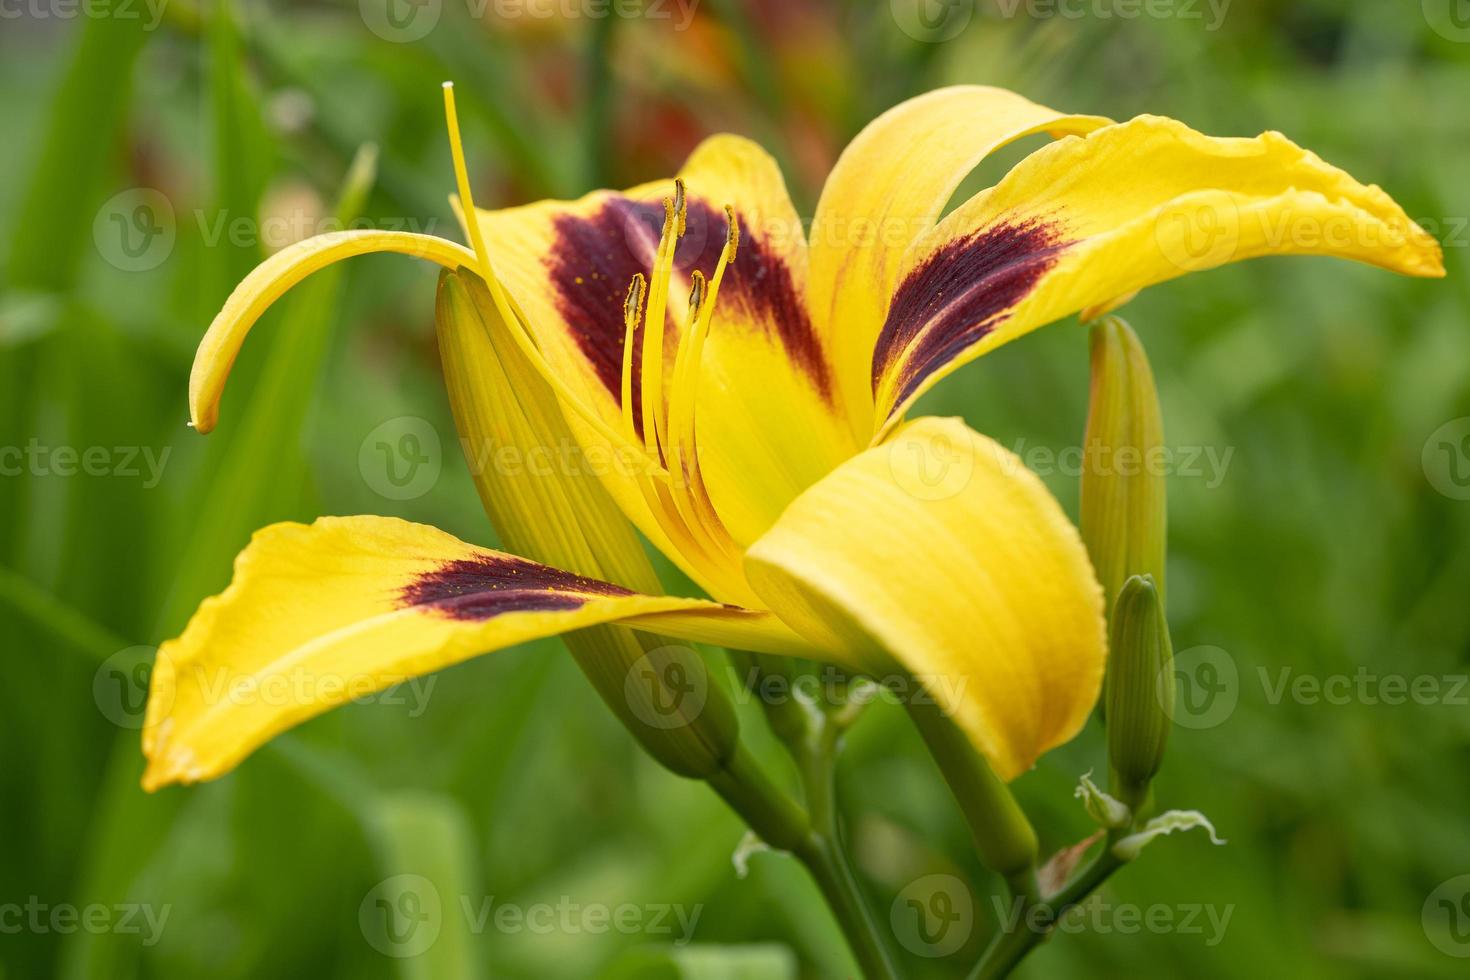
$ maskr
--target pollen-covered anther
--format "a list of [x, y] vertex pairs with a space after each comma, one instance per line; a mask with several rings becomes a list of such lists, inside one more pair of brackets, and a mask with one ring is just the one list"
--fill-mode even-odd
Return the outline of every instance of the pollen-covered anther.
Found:
[[704, 305], [708, 292], [708, 283], [703, 273], [696, 269], [691, 275], [691, 287], [689, 299], [689, 312], [691, 324], [697, 319]]
[[625, 326], [631, 323], [635, 325], [640, 318], [646, 293], [646, 279], [642, 273], [637, 273], [631, 280], [625, 297], [624, 312]]
[[727, 204], [723, 207], [727, 217], [726, 246], [729, 251], [729, 260], [734, 262], [740, 241], [740, 230], [738, 220], [732, 205]]

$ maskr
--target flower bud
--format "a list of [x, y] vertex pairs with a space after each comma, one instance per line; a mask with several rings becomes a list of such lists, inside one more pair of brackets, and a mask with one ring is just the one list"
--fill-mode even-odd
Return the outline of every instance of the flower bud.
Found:
[[1111, 610], [1125, 581], [1132, 575], [1150, 575], [1163, 605], [1166, 540], [1166, 498], [1161, 413], [1152, 373], [1138, 337], [1122, 319], [1110, 316], [1091, 328], [1091, 389], [1081, 485], [1081, 531]]
[[[435, 312], [441, 359], [456, 425], [481, 501], [505, 548], [534, 560], [652, 595], [663, 591], [635, 531], [586, 463], [551, 388], [527, 360], [498, 314], [484, 281], [467, 269], [441, 275]], [[732, 702], [712, 678], [702, 658], [689, 644], [613, 625], [577, 630], [562, 637], [574, 658], [608, 706], [654, 758], [677, 774], [704, 779], [721, 771], [737, 751], [738, 725]], [[523, 461], [561, 452], [572, 456], [531, 472], [498, 464], [507, 450]]]
[[1123, 586], [1115, 604], [1110, 627], [1110, 662], [1105, 688], [1108, 746], [1113, 788], [1116, 795], [1136, 813], [1146, 801], [1149, 783], [1161, 766], [1171, 725], [1173, 693], [1172, 648], [1160, 598], [1150, 576], [1131, 576]]

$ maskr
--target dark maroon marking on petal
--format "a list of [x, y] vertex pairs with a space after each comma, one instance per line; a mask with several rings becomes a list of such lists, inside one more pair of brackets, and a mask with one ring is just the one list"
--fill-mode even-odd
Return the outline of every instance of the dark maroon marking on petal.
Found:
[[399, 598], [404, 608], [425, 607], [450, 618], [464, 620], [483, 620], [507, 613], [527, 611], [557, 611], [577, 609], [593, 598], [633, 595], [632, 591], [616, 585], [507, 555], [479, 555], [471, 558], [447, 561], [435, 570], [418, 575], [415, 580], [400, 590]]
[[1016, 223], [1003, 222], [945, 244], [903, 280], [895, 291], [873, 354], [871, 381], [875, 395], [882, 379], [895, 370], [899, 371], [896, 405], [911, 395], [927, 376], [992, 331], [1056, 263], [1061, 252], [1073, 243], [1062, 238], [1059, 223], [1035, 218]]
[[[662, 203], [611, 196], [590, 215], [559, 214], [552, 220], [556, 240], [545, 262], [555, 291], [557, 307], [571, 328], [575, 342], [615, 401], [621, 402], [621, 379], [625, 334], [623, 311], [628, 288], [635, 274], [649, 276], [659, 240], [664, 214]], [[635, 426], [641, 431], [641, 356], [643, 327], [640, 323], [634, 338], [633, 397]]]
[[[799, 365], [823, 397], [831, 398], [831, 376], [829, 366], [801, 294], [797, 290], [790, 267], [759, 229], [753, 227], [737, 209], [741, 236], [735, 260], [727, 270], [717, 299], [716, 314], [729, 303], [746, 319], [774, 331], [793, 362]], [[701, 228], [703, 245], [697, 256], [677, 256], [679, 272], [687, 274], [697, 268], [707, 276], [712, 276], [725, 242], [726, 216], [722, 207], [716, 209], [708, 201], [690, 197], [688, 226]]]

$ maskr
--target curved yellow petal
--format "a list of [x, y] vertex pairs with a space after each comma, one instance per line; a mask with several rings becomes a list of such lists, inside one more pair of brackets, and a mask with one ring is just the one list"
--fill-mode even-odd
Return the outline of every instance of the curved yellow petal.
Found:
[[651, 596], [466, 543], [431, 527], [383, 517], [322, 518], [312, 525], [276, 524], [261, 530], [237, 559], [233, 581], [224, 593], [204, 601], [181, 636], [161, 646], [153, 670], [143, 737], [148, 766], [142, 781], [146, 789], [221, 776], [272, 736], [342, 703], [489, 651], [590, 626], [618, 622], [663, 633], [790, 653], [806, 648], [770, 616], [695, 599]]
[[982, 86], [957, 86], [936, 90], [901, 103], [870, 122], [843, 152], [823, 188], [813, 221], [811, 239], [811, 308], [831, 352], [845, 405], [864, 440], [872, 417], [871, 355], [903, 257], [909, 246], [931, 229], [964, 178], [990, 153], [1020, 138], [1043, 132], [1059, 135], [1087, 132], [1110, 122], [1103, 117], [1063, 114], [1002, 89]]
[[1365, 186], [1274, 131], [1252, 138], [1209, 138], [1172, 119], [1143, 116], [1038, 149], [996, 185], [966, 202], [909, 251], [873, 354], [872, 373], [880, 422], [894, 423], [913, 399], [962, 364], [1034, 328], [1086, 308], [1107, 309], [1147, 285], [1230, 262], [1268, 254], [1324, 254], [1354, 259], [1410, 275], [1443, 275], [1441, 247], [1377, 186]]
[[219, 401], [232, 366], [250, 329], [274, 302], [309, 275], [345, 258], [377, 252], [393, 252], [428, 259], [452, 270], [461, 266], [475, 267], [475, 254], [462, 246], [442, 238], [415, 233], [374, 230], [346, 230], [312, 237], [280, 250], [254, 269], [234, 290], [210, 326], [197, 351], [190, 378], [189, 401], [192, 425], [201, 433], [209, 433], [217, 422]]
[[750, 583], [776, 613], [822, 648], [843, 644], [880, 676], [896, 661], [920, 679], [943, 710], [953, 717], [1002, 778], [1010, 779], [1029, 768], [1042, 753], [1072, 738], [1085, 722], [1098, 696], [1106, 660], [1102, 594], [1078, 534], [1037, 477], [999, 445], [952, 419], [924, 418], [897, 431], [888, 442], [857, 455], [799, 497], [746, 557]]

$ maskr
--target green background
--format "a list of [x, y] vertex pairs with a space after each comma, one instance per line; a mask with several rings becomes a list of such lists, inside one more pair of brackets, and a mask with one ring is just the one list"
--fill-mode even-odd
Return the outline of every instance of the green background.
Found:
[[[623, 18], [532, 17], [529, 4], [445, 0], [424, 36], [397, 41], [378, 1], [205, 6], [170, 0], [159, 23], [141, 1], [75, 7], [41, 0], [5, 6], [0, 48], [0, 447], [105, 448], [107, 473], [68, 475], [55, 455], [0, 481], [0, 976], [840, 977], [852, 969], [810, 883], [789, 858], [757, 853], [744, 880], [731, 869], [742, 828], [706, 787], [670, 776], [637, 752], [555, 641], [447, 670], [428, 687], [336, 711], [275, 742], [220, 782], [147, 796], [138, 789], [140, 664], [228, 579], [230, 561], [257, 525], [324, 514], [392, 513], [493, 543], [453, 438], [432, 335], [433, 269], [395, 256], [360, 259], [292, 294], [251, 338], [209, 440], [186, 430], [185, 389], [194, 346], [232, 285], [263, 256], [262, 217], [331, 214], [358, 145], [378, 144], [378, 179], [360, 213], [456, 237], [438, 83], [456, 79], [477, 195], [489, 207], [667, 176], [703, 133], [727, 129], [757, 137], [781, 159], [799, 209], [808, 215], [835, 153], [868, 118], [904, 97], [947, 82], [996, 83], [1073, 112], [1169, 114], [1220, 136], [1278, 129], [1394, 197], [1444, 243], [1448, 279], [1420, 282], [1328, 259], [1269, 259], [1154, 287], [1126, 308], [1158, 375], [1170, 445], [1229, 455], [1226, 468], [1171, 477], [1170, 615], [1181, 664], [1223, 663], [1235, 676], [1207, 727], [1177, 729], [1158, 788], [1161, 803], [1209, 813], [1229, 846], [1191, 835], [1159, 843], [1103, 889], [1104, 902], [1174, 923], [1129, 934], [1123, 913], [1046, 944], [1020, 976], [1463, 977], [1470, 945], [1426, 910], [1469, 889], [1470, 802], [1470, 602], [1468, 457], [1442, 457], [1430, 434], [1470, 412], [1465, 246], [1470, 242], [1470, 15], [1458, 1], [1246, 3], [1061, 3], [983, 1], [947, 40], [915, 28], [914, 4], [708, 0]], [[883, 916], [933, 885], [971, 884], [974, 925], [950, 957], [908, 956], [912, 976], [962, 973], [994, 929], [996, 883], [972, 859], [965, 826], [898, 707], [879, 704], [853, 730], [838, 776], [859, 866]], [[958, 414], [1012, 448], [1076, 446], [1086, 417], [1087, 335], [1073, 322], [1051, 327], [964, 369], [925, 400], [920, 413]], [[1051, 851], [1089, 831], [1071, 786], [1106, 760], [1096, 726], [1015, 784]], [[386, 497], [363, 446], [382, 423], [420, 417], [444, 438], [429, 488], [411, 500]], [[423, 876], [442, 900], [437, 941], [421, 956], [383, 956], [369, 923], [405, 873]], [[637, 908], [639, 929], [484, 927], [466, 918], [491, 899], [514, 907]], [[139, 256], [118, 251], [143, 187], [161, 193], [166, 213]], [[652, 917], [661, 905], [699, 913], [692, 944], [674, 955]], [[1431, 678], [1439, 695], [1404, 704], [1381, 703], [1386, 677]], [[1349, 679], [1347, 698], [1276, 695], [1280, 681]], [[1076, 479], [1054, 467], [1046, 480], [1075, 516]], [[983, 166], [971, 189], [991, 183], [1035, 141]], [[771, 750], [747, 698], [744, 728]], [[142, 906], [165, 924], [150, 936]]]

